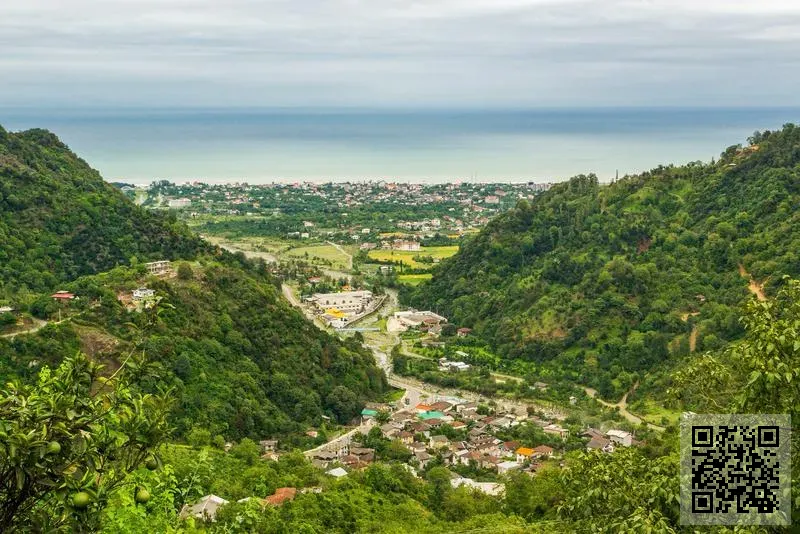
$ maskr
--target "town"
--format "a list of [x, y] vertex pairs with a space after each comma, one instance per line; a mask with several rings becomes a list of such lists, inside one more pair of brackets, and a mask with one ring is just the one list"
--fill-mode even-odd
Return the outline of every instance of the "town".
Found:
[[413, 241], [440, 236], [441, 240], [454, 239], [482, 228], [495, 215], [512, 207], [521, 199], [529, 199], [550, 188], [550, 183], [471, 183], [417, 184], [382, 181], [349, 183], [320, 183], [306, 182], [289, 184], [275, 183], [260, 185], [242, 183], [222, 184], [207, 184], [199, 182], [180, 184], [161, 181], [146, 187], [118, 184], [127, 195], [149, 209], [173, 209], [191, 225], [203, 232], [216, 233], [232, 229], [246, 234], [306, 240], [327, 239], [374, 243], [380, 234], [396, 233]]

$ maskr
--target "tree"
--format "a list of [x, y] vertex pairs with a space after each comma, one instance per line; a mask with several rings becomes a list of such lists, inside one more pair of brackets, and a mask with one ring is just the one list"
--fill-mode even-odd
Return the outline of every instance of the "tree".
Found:
[[[121, 368], [109, 378], [101, 376], [102, 367], [79, 353], [67, 359], [54, 371], [46, 367], [41, 370], [35, 384], [12, 383], [0, 393], [0, 531], [45, 531], [64, 529], [80, 532], [97, 530], [100, 514], [111, 495], [124, 484], [127, 475], [151, 457], [156, 447], [163, 442], [168, 434], [167, 413], [170, 405], [168, 393], [153, 395], [136, 393], [130, 386], [130, 374]], [[142, 368], [130, 361], [127, 371]]]
[[187, 441], [191, 446], [195, 447], [199, 447], [208, 446], [211, 442], [211, 434], [209, 430], [198, 426], [194, 426], [187, 435]]
[[177, 275], [179, 279], [184, 281], [193, 279], [194, 275], [192, 267], [186, 262], [180, 262], [177, 268]]
[[259, 445], [249, 438], [244, 438], [236, 445], [231, 449], [230, 453], [247, 464], [250, 465], [254, 464], [258, 459], [261, 451]]

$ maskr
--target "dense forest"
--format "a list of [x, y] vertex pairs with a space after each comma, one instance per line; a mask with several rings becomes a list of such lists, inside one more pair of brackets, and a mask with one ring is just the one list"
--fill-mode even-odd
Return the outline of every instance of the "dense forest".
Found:
[[756, 133], [745, 147], [732, 145], [716, 162], [663, 167], [602, 186], [594, 176], [578, 176], [494, 219], [479, 235], [464, 243], [456, 256], [443, 262], [431, 281], [407, 292], [404, 299], [415, 306], [439, 310], [460, 326], [469, 326], [482, 341], [507, 358], [529, 361], [557, 371], [569, 379], [597, 387], [604, 395], [618, 395], [643, 373], [694, 351], [717, 349], [741, 337], [740, 305], [754, 293], [772, 294], [784, 276], [800, 274], [800, 219], [800, 128], [787, 124], [781, 131]]
[[8, 298], [21, 292], [54, 290], [57, 284], [83, 275], [107, 270], [136, 258], [140, 261], [152, 261], [162, 259], [193, 259], [199, 252], [207, 249], [203, 242], [172, 217], [151, 213], [134, 205], [116, 188], [105, 182], [99, 174], [72, 152], [53, 134], [44, 130], [32, 130], [16, 133], [6, 132], [0, 125], [0, 298]]

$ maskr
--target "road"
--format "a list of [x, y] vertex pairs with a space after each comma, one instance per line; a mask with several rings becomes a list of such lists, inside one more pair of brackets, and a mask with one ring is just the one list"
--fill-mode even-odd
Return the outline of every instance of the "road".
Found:
[[[626, 392], [620, 400], [614, 404], [605, 401], [597, 396], [597, 392], [594, 388], [585, 387], [583, 388], [587, 395], [595, 400], [602, 405], [612, 409], [618, 409], [620, 414], [627, 420], [632, 423], [637, 425], [642, 423], [643, 419], [627, 410], [627, 399], [630, 393], [631, 393], [639, 386], [639, 382], [637, 381], [628, 392]], [[664, 427], [647, 422], [647, 426], [652, 429], [659, 431], [663, 431]]]
[[34, 324], [30, 328], [20, 331], [4, 335], [0, 335], [0, 338], [12, 339], [16, 337], [16, 336], [34, 333], [46, 326], [49, 322], [35, 318], [31, 318]]
[[363, 424], [354, 428], [347, 432], [315, 448], [304, 451], [304, 454], [309, 457], [314, 453], [320, 451], [328, 451], [335, 452], [352, 442], [353, 437], [358, 433], [366, 435], [375, 424], [374, 419], [369, 419]]

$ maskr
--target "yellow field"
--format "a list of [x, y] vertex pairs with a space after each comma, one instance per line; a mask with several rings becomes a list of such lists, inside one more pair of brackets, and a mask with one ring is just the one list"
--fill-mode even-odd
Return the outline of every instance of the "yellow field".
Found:
[[411, 286], [416, 286], [432, 278], [432, 274], [428, 273], [423, 274], [407, 274], [399, 275], [397, 278], [400, 283]]
[[414, 258], [416, 256], [430, 256], [441, 260], [453, 256], [458, 250], [459, 246], [441, 246], [439, 247], [422, 247], [420, 251], [375, 250], [370, 251], [368, 255], [370, 258], [380, 262], [400, 262], [412, 268], [419, 269], [430, 269], [436, 265], [417, 262]]

